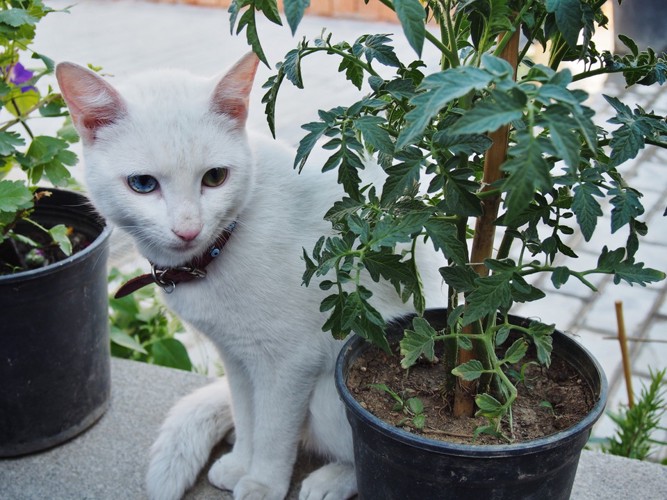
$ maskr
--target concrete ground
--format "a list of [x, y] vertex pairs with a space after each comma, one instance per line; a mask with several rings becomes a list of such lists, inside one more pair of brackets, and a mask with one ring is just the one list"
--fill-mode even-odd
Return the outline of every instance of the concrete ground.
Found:
[[[112, 396], [109, 410], [91, 429], [66, 444], [45, 452], [15, 459], [0, 459], [0, 497], [4, 500], [146, 500], [143, 480], [148, 461], [148, 450], [166, 413], [178, 398], [209, 382], [205, 376], [126, 360], [112, 359]], [[667, 496], [667, 467], [584, 450], [581, 457], [571, 497], [572, 500], [664, 500]], [[231, 494], [216, 489], [209, 484], [204, 470], [193, 488], [185, 496], [185, 500], [231, 500]], [[292, 489], [287, 500], [296, 500], [301, 475], [314, 468], [313, 462], [306, 457], [301, 457], [297, 465]]]

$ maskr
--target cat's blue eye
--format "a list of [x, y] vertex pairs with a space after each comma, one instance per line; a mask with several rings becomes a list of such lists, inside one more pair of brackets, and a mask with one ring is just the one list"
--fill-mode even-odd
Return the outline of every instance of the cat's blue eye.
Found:
[[159, 184], [157, 180], [153, 176], [147, 175], [131, 175], [127, 177], [127, 182], [129, 187], [136, 192], [142, 194], [146, 194], [154, 191], [158, 188]]
[[228, 172], [226, 168], [212, 168], [205, 173], [202, 179], [202, 185], [209, 187], [217, 187], [223, 184], [227, 177]]

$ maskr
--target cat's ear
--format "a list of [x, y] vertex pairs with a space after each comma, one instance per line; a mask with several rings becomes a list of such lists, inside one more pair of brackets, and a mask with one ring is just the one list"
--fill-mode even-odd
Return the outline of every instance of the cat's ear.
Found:
[[250, 52], [237, 62], [218, 83], [213, 93], [211, 105], [212, 111], [218, 114], [223, 114], [234, 120], [239, 128], [244, 126], [248, 115], [249, 98], [258, 64], [260, 59], [252, 52]]
[[63, 97], [68, 106], [73, 123], [85, 143], [90, 143], [94, 142], [98, 130], [115, 122], [126, 114], [126, 106], [120, 94], [107, 82], [93, 71], [73, 63], [64, 62], [58, 64], [56, 68], [56, 77]]

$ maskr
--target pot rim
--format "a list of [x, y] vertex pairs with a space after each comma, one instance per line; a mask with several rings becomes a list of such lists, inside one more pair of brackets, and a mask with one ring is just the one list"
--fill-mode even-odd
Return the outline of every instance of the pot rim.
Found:
[[605, 373], [596, 358], [583, 346], [561, 331], [557, 330], [553, 334], [559, 336], [559, 341], [574, 349], [580, 350], [592, 367], [600, 385], [596, 403], [587, 415], [575, 425], [553, 434], [525, 442], [496, 445], [469, 445], [431, 439], [408, 432], [389, 424], [362, 407], [346, 387], [346, 370], [351, 354], [372, 346], [365, 339], [353, 334], [347, 338], [337, 358], [335, 369], [335, 382], [337, 390], [348, 412], [353, 413], [377, 431], [405, 444], [429, 450], [434, 453], [445, 453], [449, 455], [469, 456], [500, 456], [535, 453], [560, 445], [565, 440], [574, 440], [577, 436], [591, 428], [604, 412], [608, 394], [608, 384]]
[[[75, 264], [75, 262], [86, 258], [90, 254], [96, 251], [111, 236], [112, 228], [91, 208], [88, 214], [82, 210], [83, 216], [89, 216], [91, 220], [98, 220], [101, 227], [101, 231], [87, 247], [59, 261], [40, 268], [28, 270], [6, 275], [0, 275], [0, 284], [11, 284], [17, 282], [22, 282], [58, 272]], [[80, 198], [83, 203], [81, 203], [91, 207], [90, 202], [84, 194], [74, 191], [56, 188], [49, 188], [46, 190], [58, 193], [62, 193], [69, 196], [73, 195]], [[62, 206], [69, 206], [74, 208], [75, 206], [64, 202]]]

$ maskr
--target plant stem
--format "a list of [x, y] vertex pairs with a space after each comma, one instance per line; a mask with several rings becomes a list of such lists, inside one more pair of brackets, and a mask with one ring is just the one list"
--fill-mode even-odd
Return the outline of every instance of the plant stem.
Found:
[[[488, 270], [483, 262], [492, 256], [495, 231], [495, 226], [500, 200], [500, 193], [495, 196], [484, 197], [481, 201], [483, 214], [476, 221], [475, 232], [470, 260], [473, 264], [473, 269], [481, 276], [488, 276]], [[483, 179], [484, 191], [501, 178], [502, 172], [500, 168], [505, 159], [507, 154], [509, 131], [509, 126], [504, 126], [489, 135], [493, 142], [491, 147], [488, 151], [485, 159]], [[474, 414], [475, 404], [474, 400], [476, 385], [476, 381], [469, 382], [458, 378], [455, 390], [453, 414], [457, 417], [467, 416], [471, 418]], [[516, 78], [520, 32], [516, 30], [501, 53], [501, 58], [509, 62], [514, 69], [514, 77]], [[457, 363], [462, 364], [475, 358], [475, 352], [459, 349]], [[472, 326], [467, 326], [464, 332], [473, 333]]]

